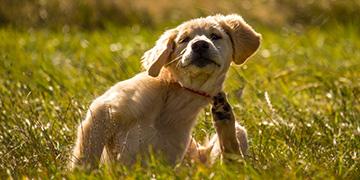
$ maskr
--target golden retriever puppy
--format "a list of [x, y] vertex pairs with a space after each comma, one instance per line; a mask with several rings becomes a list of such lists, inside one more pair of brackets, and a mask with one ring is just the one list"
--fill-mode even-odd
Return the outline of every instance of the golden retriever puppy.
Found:
[[[195, 142], [191, 142], [191, 131], [195, 123], [199, 111], [211, 102], [213, 97], [222, 91], [223, 83], [231, 62], [242, 64], [258, 49], [260, 42], [260, 36], [245, 22], [241, 16], [233, 14], [234, 15], [218, 15], [195, 19], [185, 22], [177, 27], [166, 31], [156, 43], [154, 47], [146, 52], [142, 58], [143, 67], [147, 70], [132, 78], [118, 83], [92, 102], [87, 113], [85, 120], [79, 125], [78, 130], [76, 144], [73, 151], [72, 167], [82, 166], [96, 168], [100, 161], [109, 162], [119, 162], [126, 165], [131, 165], [139, 158], [147, 158], [150, 149], [157, 154], [161, 154], [169, 164], [174, 165], [182, 160], [187, 151], [193, 158], [202, 158], [194, 155], [209, 152], [215, 156], [222, 150], [220, 145], [216, 145], [216, 140], [224, 144], [227, 136], [218, 136], [226, 138], [219, 141], [216, 136], [208, 146], [194, 146]], [[246, 131], [235, 122], [229, 126], [238, 131], [236, 139], [237, 151], [246, 147], [238, 147], [246, 143]]]

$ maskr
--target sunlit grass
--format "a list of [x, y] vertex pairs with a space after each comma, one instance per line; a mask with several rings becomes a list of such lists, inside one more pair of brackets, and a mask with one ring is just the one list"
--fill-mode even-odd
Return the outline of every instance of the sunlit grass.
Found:
[[[302, 30], [292, 29], [269, 29], [261, 27], [255, 27], [263, 36], [263, 43], [257, 54], [242, 67], [231, 67], [225, 87], [235, 111], [238, 121], [248, 129], [250, 141], [250, 156], [243, 162], [226, 165], [218, 163], [211, 167], [189, 162], [174, 168], [168, 166], [153, 158], [147, 168], [136, 167], [129, 169], [116, 165], [112, 167], [104, 167], [99, 171], [88, 174], [79, 171], [70, 173], [65, 170], [74, 140], [76, 127], [83, 117], [89, 103], [116, 82], [126, 79], [141, 71], [139, 60], [143, 52], [152, 46], [154, 42], [163, 29], [146, 29], [135, 26], [127, 28], [108, 27], [104, 30], [85, 32], [73, 29], [54, 32], [47, 30], [17, 30], [10, 28], [0, 28], [0, 177], [13, 176], [67, 177], [74, 178], [93, 176], [101, 178], [131, 177], [136, 178], [156, 178], [165, 179], [177, 177], [210, 178], [233, 177], [272, 178], [335, 178], [356, 179], [360, 177], [359, 162], [360, 134], [360, 42], [358, 27], [333, 25], [328, 27], [313, 27]], [[206, 135], [214, 132], [208, 109], [200, 114], [198, 125], [193, 133], [198, 140], [206, 140]]]

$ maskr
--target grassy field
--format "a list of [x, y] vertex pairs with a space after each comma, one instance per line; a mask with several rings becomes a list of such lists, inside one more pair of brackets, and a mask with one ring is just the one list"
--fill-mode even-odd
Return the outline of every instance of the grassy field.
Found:
[[[243, 66], [233, 66], [228, 74], [225, 89], [235, 110], [237, 120], [248, 129], [250, 144], [250, 156], [244, 161], [226, 165], [218, 163], [210, 167], [188, 161], [174, 168], [168, 166], [155, 158], [151, 160], [149, 167], [144, 168], [137, 166], [130, 169], [117, 165], [102, 168], [90, 174], [82, 172], [67, 172], [66, 167], [74, 141], [76, 127], [83, 117], [90, 102], [116, 82], [126, 79], [141, 71], [139, 60], [143, 52], [151, 47], [164, 28], [153, 29], [137, 26], [123, 27], [109, 26], [102, 30], [82, 31], [66, 27], [57, 31], [42, 29], [19, 30], [11, 27], [0, 27], [0, 178], [28, 176], [32, 177], [55, 178], [65, 177], [69, 178], [92, 177], [109, 179], [123, 177], [133, 178], [182, 179], [186, 177], [199, 179], [246, 178], [260, 179], [267, 178], [276, 179], [313, 178], [360, 179], [360, 33], [358, 25], [333, 25], [324, 27], [270, 29], [254, 24], [255, 29], [263, 35], [262, 47], [255, 56]], [[197, 125], [193, 133], [198, 140], [205, 140], [207, 135], [214, 133], [208, 107], [199, 116]]]

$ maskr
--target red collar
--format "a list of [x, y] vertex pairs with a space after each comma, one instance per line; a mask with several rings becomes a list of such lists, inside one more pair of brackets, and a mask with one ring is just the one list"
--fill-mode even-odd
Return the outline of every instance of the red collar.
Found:
[[194, 89], [186, 87], [177, 82], [171, 82], [182, 88], [192, 93], [208, 98], [211, 98], [214, 97], [209, 94], [203, 91], [194, 90]]
[[207, 98], [211, 98], [212, 96], [209, 94], [203, 91], [200, 91], [192, 89], [187, 87], [181, 86], [183, 88], [191, 92], [196, 94]]

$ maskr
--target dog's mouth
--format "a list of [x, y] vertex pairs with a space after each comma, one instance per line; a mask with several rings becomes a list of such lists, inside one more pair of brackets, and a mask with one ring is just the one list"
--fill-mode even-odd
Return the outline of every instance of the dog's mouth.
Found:
[[200, 68], [204, 67], [210, 64], [213, 64], [219, 67], [221, 66], [218, 63], [211, 59], [206, 57], [197, 57], [199, 58], [195, 58], [191, 60], [190, 64], [194, 65]]
[[192, 54], [192, 56], [190, 58], [190, 63], [187, 65], [193, 65], [198, 67], [201, 68], [205, 67], [205, 66], [213, 64], [214, 65], [220, 67], [220, 64], [216, 62], [216, 61], [211, 58], [208, 57], [208, 55], [198, 54]]

